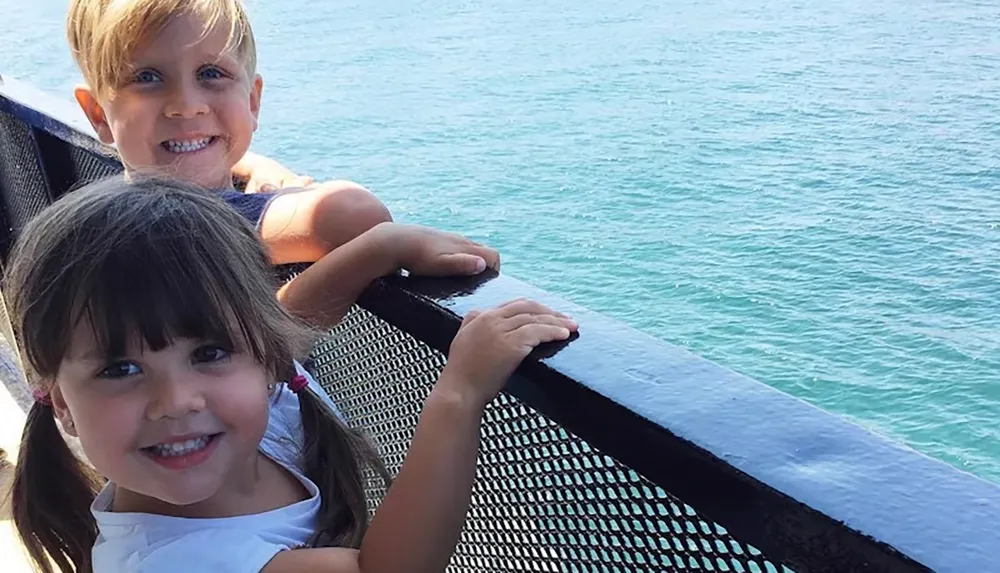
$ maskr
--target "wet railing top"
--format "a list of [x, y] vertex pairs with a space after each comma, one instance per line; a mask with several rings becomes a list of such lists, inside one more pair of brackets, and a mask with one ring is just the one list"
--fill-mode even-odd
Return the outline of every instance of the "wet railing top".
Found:
[[[507, 392], [690, 505], [725, 528], [731, 534], [800, 572], [927, 571], [982, 573], [1000, 570], [1000, 485], [987, 482], [746, 377], [515, 279], [494, 275], [472, 279], [436, 280], [396, 277], [380, 280], [363, 295], [360, 305], [440, 352], [445, 352], [464, 315], [472, 309], [488, 307], [516, 297], [530, 297], [572, 314], [580, 323], [580, 336], [570, 342], [537, 350], [510, 381]], [[107, 159], [113, 154], [89, 135], [89, 127], [74, 106], [10, 79], [0, 80], [0, 136], [11, 123], [27, 125], [39, 168], [49, 180], [60, 181], [60, 159], [51, 157], [52, 138]], [[3, 198], [2, 226], [11, 239], [23, 225], [23, 215], [12, 216], [9, 198], [20, 193], [0, 156], [0, 194]], [[48, 186], [52, 199], [67, 190]]]

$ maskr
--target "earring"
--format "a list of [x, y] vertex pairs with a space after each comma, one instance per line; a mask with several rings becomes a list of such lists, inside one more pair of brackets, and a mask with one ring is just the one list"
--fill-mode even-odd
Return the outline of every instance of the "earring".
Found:
[[72, 419], [67, 419], [64, 423], [65, 427], [69, 429], [73, 429], [75, 425]]

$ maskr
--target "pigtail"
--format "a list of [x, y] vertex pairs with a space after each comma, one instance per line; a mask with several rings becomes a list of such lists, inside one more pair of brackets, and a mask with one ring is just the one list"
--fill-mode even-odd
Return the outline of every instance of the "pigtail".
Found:
[[311, 545], [359, 548], [368, 526], [369, 519], [364, 487], [364, 468], [370, 468], [388, 488], [391, 479], [381, 458], [372, 443], [358, 432], [346, 426], [311, 388], [307, 387], [298, 392], [300, 411], [305, 438], [304, 463], [305, 475], [319, 487], [322, 499], [317, 530]]
[[38, 569], [44, 573], [53, 573], [52, 563], [63, 573], [92, 573], [91, 552], [98, 533], [96, 522], [89, 509], [101, 482], [100, 478], [73, 453], [57, 427], [51, 405], [35, 402], [28, 413], [22, 437], [11, 495], [11, 506], [15, 525], [20, 538]]

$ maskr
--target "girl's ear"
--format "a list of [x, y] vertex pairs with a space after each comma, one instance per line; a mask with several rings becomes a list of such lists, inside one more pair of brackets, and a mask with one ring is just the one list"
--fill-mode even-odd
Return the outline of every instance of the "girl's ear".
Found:
[[74, 424], [71, 413], [58, 385], [53, 383], [49, 394], [55, 416], [59, 419], [65, 433], [73, 437], [79, 437]]

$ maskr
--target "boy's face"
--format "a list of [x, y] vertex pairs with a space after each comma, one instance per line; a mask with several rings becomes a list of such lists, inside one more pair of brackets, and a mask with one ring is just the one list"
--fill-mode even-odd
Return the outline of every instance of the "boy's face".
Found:
[[260, 76], [249, 77], [243, 64], [225, 50], [228, 38], [221, 26], [204, 35], [201, 24], [190, 16], [178, 16], [159, 32], [143, 41], [132, 54], [131, 61], [135, 71], [125, 85], [117, 86], [113, 97], [98, 99], [93, 91], [86, 87], [77, 88], [76, 97], [103, 142], [115, 143], [128, 172], [165, 169], [167, 174], [210, 188], [231, 187], [231, 169], [247, 151], [257, 124], [262, 83]]

